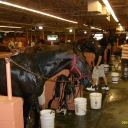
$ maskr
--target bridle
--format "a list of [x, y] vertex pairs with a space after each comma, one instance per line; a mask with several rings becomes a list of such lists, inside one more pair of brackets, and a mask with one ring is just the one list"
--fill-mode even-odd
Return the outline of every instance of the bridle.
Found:
[[86, 75], [82, 75], [82, 73], [79, 69], [76, 63], [76, 54], [74, 54], [74, 64], [69, 71], [70, 74], [74, 69], [76, 69], [81, 79], [82, 78], [87, 78], [92, 76], [90, 74]]

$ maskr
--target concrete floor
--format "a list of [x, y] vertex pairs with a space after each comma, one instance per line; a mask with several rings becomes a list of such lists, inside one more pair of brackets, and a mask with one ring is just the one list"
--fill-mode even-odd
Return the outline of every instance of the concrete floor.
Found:
[[[84, 87], [84, 97], [87, 98], [87, 110], [86, 115], [82, 116], [75, 115], [75, 111], [68, 111], [66, 115], [58, 114], [55, 115], [55, 119], [54, 124], [55, 124], [55, 128], [128, 128], [128, 77], [127, 80], [121, 80], [119, 75], [119, 79], [118, 83], [112, 83], [111, 72], [109, 72], [108, 76], [107, 74], [108, 85], [110, 88], [110, 90], [109, 91], [105, 91], [101, 90], [101, 87], [104, 86], [104, 83], [102, 79], [101, 79], [99, 88], [98, 89], [96, 92], [98, 92], [102, 93], [102, 100], [101, 109], [91, 109], [89, 96], [91, 92], [87, 91]], [[30, 122], [31, 125], [28, 126], [28, 128], [33, 128], [33, 121]], [[120, 75], [120, 72], [119, 73]]]
[[86, 115], [82, 116], [77, 116], [74, 111], [68, 111], [68, 112], [65, 116], [58, 114], [56, 114], [55, 119], [55, 128], [128, 128], [128, 79], [126, 80], [121, 80], [119, 76], [119, 81], [117, 84], [113, 83], [112, 84], [111, 72], [109, 72], [109, 73], [107, 76], [108, 81], [108, 85], [110, 88], [110, 90], [109, 91], [105, 91], [101, 90], [101, 86], [104, 86], [103, 80], [101, 80], [99, 88], [97, 91], [98, 92], [102, 93], [102, 105], [101, 109], [91, 109], [90, 105], [89, 94], [92, 92], [86, 91], [84, 88], [84, 97], [87, 98], [87, 110]]

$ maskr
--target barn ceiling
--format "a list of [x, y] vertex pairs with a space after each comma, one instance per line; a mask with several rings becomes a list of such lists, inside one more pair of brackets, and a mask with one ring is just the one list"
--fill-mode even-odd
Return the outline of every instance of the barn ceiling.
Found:
[[[106, 17], [109, 15], [105, 14], [102, 14], [98, 12], [93, 11], [93, 12], [88, 11], [88, 4], [89, 0], [0, 0], [0, 1], [5, 2], [7, 2], [36, 10], [42, 12], [48, 13], [65, 19], [74, 21], [78, 22], [77, 24], [61, 20], [59, 20], [55, 18], [50, 18], [50, 17], [39, 14], [14, 7], [13, 7], [6, 5], [0, 3], [0, 26], [13, 26], [22, 27], [20, 28], [10, 28], [0, 27], [0, 31], [11, 30], [16, 30], [37, 29], [38, 26], [41, 25], [43, 26], [44, 30], [49, 31], [64, 31], [68, 29], [69, 28], [73, 28], [79, 30], [80, 30], [88, 28], [82, 24], [84, 24], [101, 28], [105, 30], [107, 29], [111, 29], [116, 30], [117, 26], [118, 28], [118, 24], [110, 15], [110, 21], [108, 21]], [[128, 30], [128, 0], [108, 0], [118, 19], [122, 26], [125, 30]], [[104, 6], [102, 0], [98, 1]]]

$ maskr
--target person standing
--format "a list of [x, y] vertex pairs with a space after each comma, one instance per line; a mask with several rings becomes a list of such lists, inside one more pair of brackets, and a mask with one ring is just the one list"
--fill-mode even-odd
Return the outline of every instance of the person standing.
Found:
[[128, 66], [128, 38], [126, 41], [126, 45], [125, 43], [122, 47], [121, 61], [121, 70], [122, 74], [121, 79], [125, 79], [125, 78], [124, 74], [125, 76], [124, 72], [125, 66]]
[[89, 91], [95, 91], [96, 89], [96, 85], [99, 80], [100, 77], [103, 77], [105, 84], [105, 86], [101, 88], [104, 90], [109, 90], [109, 87], [107, 85], [107, 81], [104, 70], [104, 50], [98, 43], [98, 47], [97, 54], [95, 56], [94, 64], [94, 68], [92, 74], [92, 76], [93, 82], [91, 87], [89, 87], [85, 88]]

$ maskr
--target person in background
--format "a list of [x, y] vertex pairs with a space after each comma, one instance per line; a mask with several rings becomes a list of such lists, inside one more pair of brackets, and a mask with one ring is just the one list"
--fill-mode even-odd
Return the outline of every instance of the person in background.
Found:
[[37, 42], [37, 44], [44, 44], [46, 42], [42, 39], [39, 39]]
[[15, 45], [13, 41], [11, 40], [10, 39], [8, 46], [10, 49], [14, 49], [15, 47]]
[[10, 52], [10, 50], [8, 46], [4, 44], [3, 38], [0, 38], [0, 52]]
[[125, 66], [128, 66], [128, 38], [126, 41], [126, 44], [123, 45], [122, 48], [121, 63], [121, 70], [122, 74], [121, 79], [125, 79], [124, 72]]
[[105, 84], [105, 86], [101, 88], [104, 90], [109, 90], [109, 87], [107, 85], [107, 81], [104, 70], [104, 50], [99, 44], [98, 42], [98, 51], [96, 52], [98, 52], [96, 56], [95, 54], [94, 66], [93, 73], [92, 71], [92, 76], [93, 82], [91, 87], [89, 87], [85, 88], [89, 91], [95, 91], [97, 87], [96, 84], [97, 86], [97, 82], [99, 82], [99, 78], [102, 77], [103, 77]]

